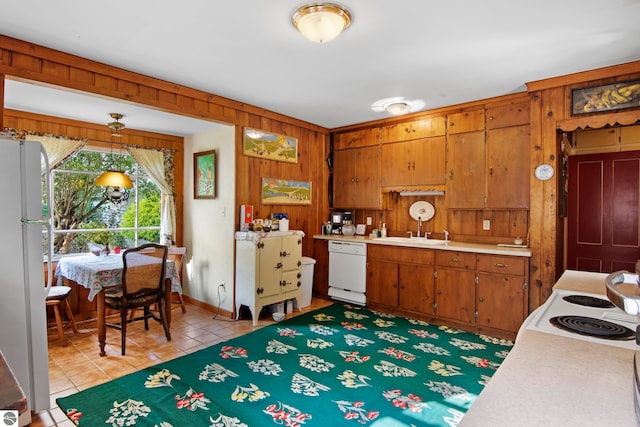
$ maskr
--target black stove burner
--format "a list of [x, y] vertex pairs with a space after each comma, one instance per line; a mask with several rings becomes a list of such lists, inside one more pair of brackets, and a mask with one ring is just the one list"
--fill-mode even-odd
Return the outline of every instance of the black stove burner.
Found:
[[599, 308], [613, 308], [616, 306], [614, 304], [607, 300], [591, 296], [583, 295], [572, 295], [563, 296], [563, 300], [564, 300], [570, 303], [579, 305], [583, 306]]
[[614, 340], [630, 340], [635, 339], [636, 333], [632, 330], [621, 325], [600, 319], [582, 316], [573, 316], [568, 315], [564, 316], [558, 316], [548, 319], [552, 325], [569, 332], [574, 332], [582, 335]]

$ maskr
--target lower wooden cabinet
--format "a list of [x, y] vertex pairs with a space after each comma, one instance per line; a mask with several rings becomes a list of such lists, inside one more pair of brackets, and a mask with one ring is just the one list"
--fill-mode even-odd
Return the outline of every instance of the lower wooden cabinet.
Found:
[[367, 272], [367, 300], [368, 304], [381, 305], [415, 313], [432, 314], [434, 299], [434, 282], [433, 251], [429, 250], [393, 246], [375, 245], [369, 245], [368, 249]]
[[509, 331], [517, 331], [528, 314], [528, 308], [526, 270], [527, 263], [525, 258], [478, 255], [477, 292], [477, 325]]
[[403, 313], [421, 315], [462, 328], [466, 325], [471, 329], [502, 337], [513, 338], [528, 314], [528, 299], [527, 284], [529, 260], [525, 257], [481, 254], [477, 253], [424, 249], [372, 244], [368, 246], [367, 263], [367, 303], [373, 306], [383, 306]]

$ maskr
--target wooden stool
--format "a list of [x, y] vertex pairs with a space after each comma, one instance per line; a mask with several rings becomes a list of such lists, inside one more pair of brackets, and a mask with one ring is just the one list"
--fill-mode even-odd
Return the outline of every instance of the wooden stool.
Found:
[[[46, 299], [46, 306], [49, 307], [49, 306], [53, 307], [56, 324], [59, 338], [63, 346], [67, 346], [67, 341], [63, 330], [70, 325], [74, 333], [78, 331], [68, 299], [68, 297], [71, 291], [71, 288], [67, 286], [51, 286], [49, 293]], [[67, 323], [63, 325], [59, 307], [61, 303], [64, 304], [65, 309], [68, 319]]]

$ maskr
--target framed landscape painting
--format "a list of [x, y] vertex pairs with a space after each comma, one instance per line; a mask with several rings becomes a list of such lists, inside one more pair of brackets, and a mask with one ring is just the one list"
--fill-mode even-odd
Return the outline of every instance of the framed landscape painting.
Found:
[[207, 151], [198, 153], [194, 153], [194, 199], [214, 199], [216, 195], [216, 151], [214, 150]]
[[243, 154], [249, 156], [278, 161], [292, 163], [297, 163], [297, 139], [284, 135], [271, 133], [251, 128], [244, 128], [243, 139]]
[[271, 205], [311, 205], [311, 182], [296, 181], [290, 180], [266, 178], [262, 178], [262, 204]]

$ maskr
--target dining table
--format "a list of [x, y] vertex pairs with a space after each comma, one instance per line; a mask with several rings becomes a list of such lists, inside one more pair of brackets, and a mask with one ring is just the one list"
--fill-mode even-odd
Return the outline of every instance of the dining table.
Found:
[[[55, 271], [55, 276], [60, 286], [65, 278], [89, 290], [88, 299], [91, 301], [96, 300], [97, 306], [97, 320], [100, 355], [105, 356], [106, 330], [105, 300], [104, 289], [122, 284], [123, 261], [122, 254], [97, 255], [90, 254], [84, 254], [76, 256], [66, 256], [59, 259]], [[178, 270], [173, 260], [167, 259], [165, 274], [165, 315], [169, 326], [171, 322], [171, 292], [182, 294], [182, 289]], [[138, 266], [158, 262], [157, 258], [142, 254], [129, 254], [128, 265]]]

